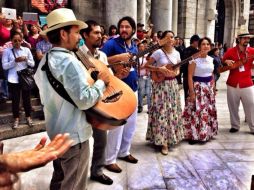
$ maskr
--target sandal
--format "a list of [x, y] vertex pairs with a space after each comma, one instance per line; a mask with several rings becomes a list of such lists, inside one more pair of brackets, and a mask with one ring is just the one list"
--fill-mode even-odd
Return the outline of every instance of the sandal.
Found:
[[12, 129], [17, 129], [19, 126], [19, 122], [20, 121], [16, 120], [15, 121], [13, 124]]
[[168, 153], [169, 151], [167, 146], [163, 146], [161, 150], [161, 153], [164, 155], [168, 155]]
[[27, 120], [27, 124], [29, 127], [33, 127], [33, 122], [31, 118], [27, 118], [26, 122]]

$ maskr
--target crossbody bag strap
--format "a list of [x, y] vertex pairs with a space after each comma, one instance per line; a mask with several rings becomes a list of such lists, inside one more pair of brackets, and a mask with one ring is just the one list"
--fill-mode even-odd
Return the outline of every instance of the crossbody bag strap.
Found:
[[11, 49], [15, 59], [16, 59], [16, 56], [14, 52], [14, 49], [13, 48]]
[[171, 62], [173, 64], [172, 60], [170, 59], [165, 51], [165, 49], [164, 51], [162, 47], [161, 51], [162, 50], [166, 57], [170, 64]]
[[42, 67], [41, 70], [46, 72], [46, 76], [47, 76], [49, 82], [53, 88], [58, 94], [59, 95], [64, 99], [70, 103], [75, 107], [77, 107], [77, 106], [71, 98], [65, 89], [62, 83], [57, 80], [52, 74], [49, 68], [48, 63], [48, 52], [46, 55], [46, 59], [45, 63]]

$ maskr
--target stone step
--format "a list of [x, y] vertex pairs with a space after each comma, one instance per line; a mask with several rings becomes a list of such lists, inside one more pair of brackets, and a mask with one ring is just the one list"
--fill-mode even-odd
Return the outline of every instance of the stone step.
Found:
[[[13, 111], [12, 110], [12, 102], [13, 101], [9, 100], [4, 103], [0, 103], [0, 113], [9, 112]], [[41, 105], [40, 99], [38, 98], [31, 98], [31, 105], [33, 106], [37, 106]], [[23, 106], [22, 104], [21, 106]]]
[[[13, 122], [13, 116], [11, 112], [3, 112], [1, 113], [0, 114], [0, 125], [11, 123]], [[34, 111], [31, 112], [31, 116], [34, 120], [34, 118], [44, 119], [44, 114], [42, 108], [42, 106], [33, 106]], [[25, 120], [25, 113], [24, 111], [20, 111], [20, 121]]]
[[2, 140], [19, 137], [21, 136], [28, 135], [36, 133], [43, 132], [45, 131], [45, 121], [43, 120], [33, 120], [34, 125], [33, 127], [29, 127], [28, 125], [21, 121], [19, 127], [20, 128], [14, 129], [11, 128], [12, 122], [11, 124], [7, 124], [1, 125], [0, 130], [0, 140]]

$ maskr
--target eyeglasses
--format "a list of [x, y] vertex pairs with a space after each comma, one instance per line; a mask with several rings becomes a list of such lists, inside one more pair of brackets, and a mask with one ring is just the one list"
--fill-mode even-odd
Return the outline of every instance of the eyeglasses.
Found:
[[17, 42], [21, 43], [23, 41], [21, 40], [15, 40], [17, 39], [13, 40], [14, 43], [18, 43]]

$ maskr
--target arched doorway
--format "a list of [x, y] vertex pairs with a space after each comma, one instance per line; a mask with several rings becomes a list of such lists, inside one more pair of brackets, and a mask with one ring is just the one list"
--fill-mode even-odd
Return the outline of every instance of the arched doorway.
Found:
[[224, 0], [217, 0], [216, 9], [218, 14], [217, 19], [215, 23], [215, 31], [214, 35], [215, 33], [214, 40], [216, 42], [218, 42], [223, 44], [224, 40], [224, 34], [225, 18], [225, 4]]

